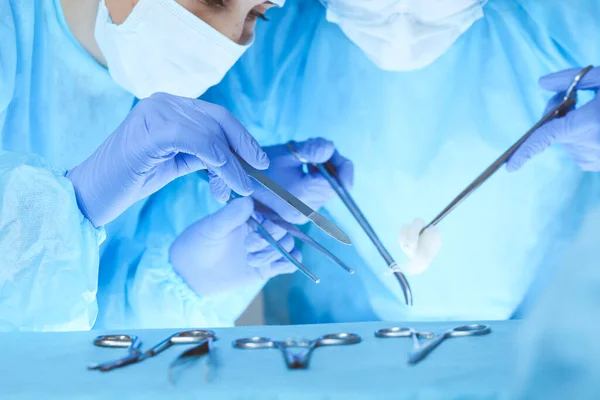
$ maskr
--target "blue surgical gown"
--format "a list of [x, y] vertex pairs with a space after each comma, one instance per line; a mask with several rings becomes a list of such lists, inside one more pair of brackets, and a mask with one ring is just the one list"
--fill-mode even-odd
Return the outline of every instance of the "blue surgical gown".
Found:
[[210, 197], [207, 186], [193, 175], [174, 182], [146, 201], [141, 201], [105, 228], [96, 229], [83, 217], [77, 206], [72, 185], [64, 176], [65, 172], [88, 157], [120, 123], [131, 109], [134, 97], [113, 83], [107, 70], [86, 53], [71, 34], [65, 21], [59, 0], [0, 0], [0, 331], [21, 330], [82, 330], [92, 328], [210, 326], [231, 326], [259, 290], [260, 286], [250, 287], [229, 296], [197, 297], [174, 272], [168, 260], [168, 248], [177, 234], [218, 206]]
[[[600, 3], [596, 0], [565, 1], [561, 0], [489, 0], [484, 9], [485, 17], [474, 24], [443, 56], [425, 69], [399, 73], [379, 71], [337, 26], [326, 21], [322, 5], [316, 0], [288, 2], [285, 9], [274, 11], [270, 23], [259, 31], [255, 45], [219, 86], [208, 92], [206, 99], [226, 105], [265, 144], [322, 136], [334, 141], [342, 154], [355, 162], [354, 197], [390, 252], [400, 264], [406, 260], [396, 240], [401, 226], [418, 217], [429, 220], [540, 118], [551, 93], [543, 92], [536, 83], [540, 76], [574, 66], [600, 64]], [[427, 272], [410, 278], [415, 306], [405, 307], [400, 288], [377, 251], [339, 199], [328, 204], [325, 211], [353, 240], [354, 248], [339, 245], [312, 227], [306, 227], [311, 235], [356, 268], [357, 273], [351, 277], [307, 247], [303, 251], [305, 265], [322, 279], [318, 286], [298, 274], [276, 278], [265, 287], [267, 323], [319, 323], [364, 320], [444, 320], [507, 319], [514, 315], [534, 282], [553, 268], [556, 257], [577, 233], [588, 207], [599, 199], [598, 193], [589, 191], [599, 175], [582, 173], [559, 147], [553, 147], [514, 174], [500, 170], [439, 225], [444, 242], [440, 254]]]
[[[600, 327], [600, 268], [598, 268], [598, 227], [600, 223], [600, 204], [596, 204], [588, 213], [580, 231], [559, 259], [556, 271], [550, 275], [548, 281], [525, 321], [519, 336], [520, 340], [517, 362], [514, 368], [514, 392], [511, 398], [524, 400], [597, 399], [600, 392], [600, 343], [597, 338]], [[596, 196], [600, 188], [596, 182]], [[589, 249], [596, 249], [592, 254]]]

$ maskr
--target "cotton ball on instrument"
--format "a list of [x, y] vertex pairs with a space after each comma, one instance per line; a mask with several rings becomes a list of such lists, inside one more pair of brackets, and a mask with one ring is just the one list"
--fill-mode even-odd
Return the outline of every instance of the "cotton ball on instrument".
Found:
[[434, 226], [427, 228], [421, 235], [421, 232], [425, 226], [424, 220], [416, 219], [410, 224], [404, 225], [401, 229], [399, 236], [399, 244], [402, 250], [409, 259], [408, 263], [399, 268], [402, 272], [411, 275], [415, 275], [423, 273], [430, 265], [437, 255], [441, 247], [441, 232]]

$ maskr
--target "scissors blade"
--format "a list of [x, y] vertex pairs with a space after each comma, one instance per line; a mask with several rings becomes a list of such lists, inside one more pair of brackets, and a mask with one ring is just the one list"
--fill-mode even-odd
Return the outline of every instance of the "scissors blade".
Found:
[[180, 354], [169, 366], [169, 381], [171, 384], [175, 384], [180, 373], [184, 368], [189, 368], [204, 358], [207, 354], [208, 356], [205, 373], [205, 382], [211, 379], [211, 370], [217, 367], [218, 363], [216, 359], [215, 350], [213, 347], [213, 338], [207, 338], [198, 344]]
[[352, 244], [350, 239], [341, 229], [317, 212], [308, 206], [295, 196], [274, 181], [265, 174], [249, 165], [246, 161], [236, 154], [239, 161], [246, 173], [256, 181], [268, 190], [295, 209], [310, 220], [318, 227], [330, 236], [343, 244], [350, 245]]
[[99, 370], [103, 372], [106, 372], [139, 362], [142, 354], [136, 353], [130, 354], [120, 359], [115, 361], [109, 362], [88, 366], [88, 370]]

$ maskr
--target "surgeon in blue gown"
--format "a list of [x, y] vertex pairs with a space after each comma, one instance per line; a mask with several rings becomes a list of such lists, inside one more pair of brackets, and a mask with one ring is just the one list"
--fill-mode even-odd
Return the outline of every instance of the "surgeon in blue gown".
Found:
[[[241, 0], [228, 2], [225, 8], [221, 1], [136, 0], [128, 3], [116, 0], [43, 0], [31, 2], [0, 0], [0, 331], [49, 331], [128, 327], [231, 326], [269, 277], [295, 269], [265, 243], [252, 243], [252, 251], [244, 244], [253, 234], [245, 223], [253, 211], [251, 199], [240, 199], [224, 207], [211, 196], [225, 201], [231, 188], [246, 196], [252, 192], [252, 184], [230, 151], [230, 146], [255, 167], [264, 169], [269, 164], [265, 153], [242, 125], [223, 108], [194, 99], [219, 80], [251, 44], [254, 26], [263, 13], [284, 1]], [[211, 186], [195, 174], [176, 178], [199, 169], [211, 170]], [[280, 229], [276, 237], [289, 251], [293, 251], [293, 240]], [[135, 96], [141, 99], [132, 111]]]
[[[539, 88], [537, 79], [549, 73], [600, 62], [599, 4], [594, 0], [578, 0], [576, 5], [560, 0], [489, 0], [480, 11], [445, 49], [436, 49], [438, 56], [395, 65], [357, 30], [333, 17], [340, 9], [327, 9], [317, 0], [298, 0], [257, 33], [262, 39], [206, 98], [229, 108], [265, 144], [323, 136], [333, 141], [341, 153], [355, 164], [353, 196], [401, 267], [406, 260], [396, 240], [401, 226], [417, 217], [432, 219], [446, 204], [539, 119], [553, 93]], [[482, 320], [507, 319], [517, 314], [523, 302], [554, 267], [558, 255], [579, 231], [589, 208], [599, 201], [598, 174], [581, 169], [565, 146], [555, 145], [546, 149], [514, 173], [502, 168], [439, 225], [443, 240], [442, 249], [430, 268], [421, 275], [409, 277], [414, 297], [414, 307], [405, 306], [399, 285], [387, 272], [386, 264], [339, 199], [326, 206], [326, 212], [352, 237], [354, 248], [339, 245], [309, 226], [307, 232], [358, 270], [350, 277], [310, 248], [303, 248], [303, 260], [322, 280], [318, 286], [298, 274], [273, 279], [265, 289], [267, 323], [319, 323], [372, 320]], [[358, 1], [325, 2], [328, 7], [350, 4], [360, 8]], [[246, 90], [239, 98], [230, 96], [241, 85]], [[580, 102], [589, 101], [591, 96], [582, 92]]]

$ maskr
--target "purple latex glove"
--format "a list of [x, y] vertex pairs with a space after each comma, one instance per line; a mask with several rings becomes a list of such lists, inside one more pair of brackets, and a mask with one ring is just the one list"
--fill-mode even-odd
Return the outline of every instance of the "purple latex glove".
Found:
[[[251, 230], [247, 223], [254, 210], [252, 198], [239, 198], [231, 202], [215, 213], [204, 218], [184, 231], [170, 247], [170, 261], [174, 269], [199, 296], [208, 296], [223, 293], [250, 285], [266, 281], [276, 275], [295, 272], [296, 268], [285, 259], [256, 232]], [[294, 247], [294, 238], [283, 229], [269, 221], [263, 221], [262, 225], [281, 245], [297, 259], [301, 261], [301, 255]]]
[[241, 195], [250, 195], [253, 191], [252, 183], [233, 153], [231, 148], [256, 169], [266, 169], [269, 164], [268, 157], [251, 135], [229, 112], [222, 107], [199, 100], [159, 93], [140, 101], [114, 133], [85, 161], [67, 173], [67, 177], [72, 181], [81, 211], [96, 227], [110, 222], [136, 202], [155, 192], [178, 177], [202, 169], [208, 169], [211, 177], [211, 190], [218, 201], [227, 201], [231, 188]]
[[[272, 163], [266, 173], [274, 180], [315, 210], [319, 209], [329, 200], [337, 195], [325, 178], [318, 172], [309, 168], [308, 173], [304, 172], [302, 162], [283, 145], [279, 145], [264, 148]], [[351, 161], [343, 157], [337, 152], [333, 143], [322, 138], [316, 138], [295, 144], [295, 150], [303, 158], [312, 163], [323, 163], [330, 160], [337, 169], [340, 180], [349, 191], [353, 183], [353, 165]], [[296, 224], [302, 224], [307, 222], [307, 218], [264, 188], [255, 184], [255, 190], [253, 196], [259, 201], [271, 208], [287, 221]]]
[[[585, 171], [600, 171], [600, 96], [596, 95], [594, 99], [586, 104], [569, 112], [565, 117], [555, 119], [542, 126], [530, 136], [508, 161], [507, 166], [507, 171], [515, 171], [522, 167], [527, 161], [544, 150], [552, 144], [557, 143], [561, 144], [579, 166]], [[540, 85], [545, 89], [558, 92], [549, 102], [546, 112], [555, 107], [559, 104], [573, 79], [582, 69], [571, 69], [545, 76], [540, 79]], [[600, 68], [594, 68], [584, 76], [577, 86], [578, 89], [598, 91], [600, 87]]]

